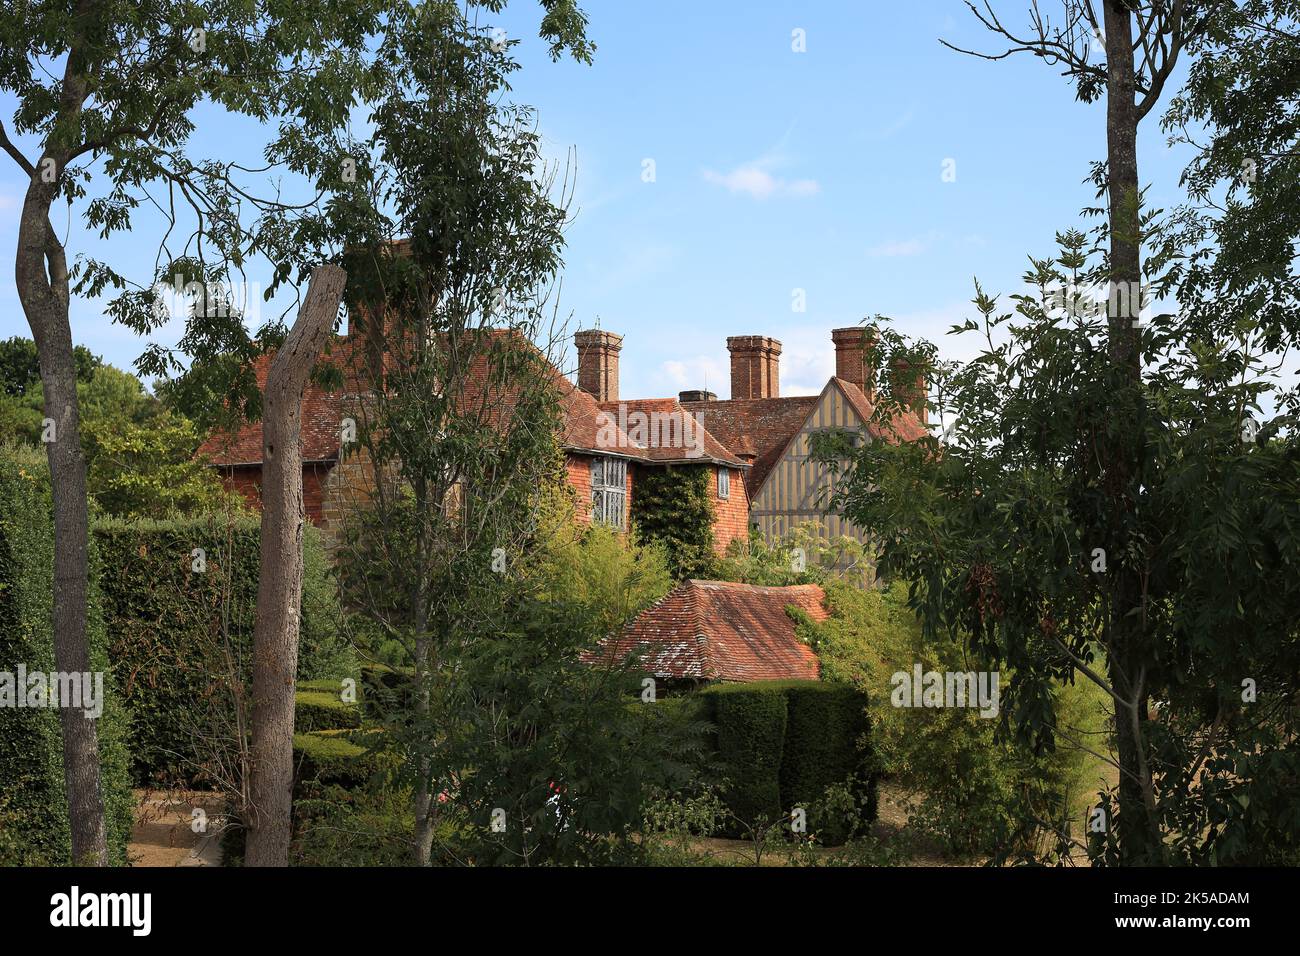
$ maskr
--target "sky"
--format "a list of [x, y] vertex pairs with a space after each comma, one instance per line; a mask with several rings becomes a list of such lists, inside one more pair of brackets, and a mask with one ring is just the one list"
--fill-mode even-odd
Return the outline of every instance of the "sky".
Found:
[[[946, 334], [950, 326], [970, 316], [975, 277], [989, 293], [1017, 293], [1029, 256], [1050, 256], [1056, 231], [1092, 225], [1079, 212], [1098, 201], [1087, 177], [1091, 163], [1104, 156], [1104, 103], [1079, 104], [1070, 83], [1042, 61], [1021, 54], [995, 63], [951, 51], [938, 40], [996, 53], [1003, 49], [958, 0], [747, 0], [585, 0], [596, 51], [592, 65], [551, 61], [536, 31], [541, 8], [530, 0], [513, 0], [501, 16], [483, 18], [519, 41], [511, 100], [535, 108], [548, 158], [575, 160], [576, 190], [564, 257], [561, 309], [571, 329], [599, 327], [622, 334], [621, 397], [658, 397], [701, 387], [729, 397], [728, 335], [768, 335], [781, 341], [781, 395], [816, 394], [835, 370], [830, 331], [879, 313], [890, 316], [900, 331], [936, 342], [942, 358], [969, 358], [978, 343]], [[158, 244], [157, 224], [142, 216], [134, 232], [102, 242], [63, 212], [70, 255], [112, 256], [128, 272], [148, 282]], [[121, 368], [130, 368], [146, 342], [103, 316], [103, 302], [81, 299], [72, 304], [73, 339]], [[1178, 179], [1189, 155], [1168, 146], [1153, 113], [1139, 141], [1140, 170], [1152, 206], [1167, 207], [1181, 200]], [[260, 151], [259, 130], [207, 109], [195, 134], [196, 152]], [[11, 261], [25, 181], [16, 166], [0, 155], [0, 250]], [[0, 282], [0, 338], [29, 334], [11, 279]], [[1023, 26], [1025, 0], [993, 0], [1007, 23]], [[180, 335], [179, 320], [162, 328], [154, 340], [170, 345]], [[0, 116], [12, 117], [14, 102], [0, 95]]]

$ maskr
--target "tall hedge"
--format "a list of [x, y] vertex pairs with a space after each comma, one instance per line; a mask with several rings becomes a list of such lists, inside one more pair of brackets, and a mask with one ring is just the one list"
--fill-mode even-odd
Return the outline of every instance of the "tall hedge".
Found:
[[[783, 807], [812, 807], [826, 792], [829, 787], [844, 784], [853, 777], [856, 785], [853, 789], [866, 803], [865, 820], [875, 818], [875, 778], [870, 749], [866, 695], [851, 685], [811, 681], [785, 684], [788, 717], [780, 774], [781, 799]], [[810, 825], [823, 831], [827, 842], [840, 843], [847, 834], [847, 822], [840, 817], [828, 820], [810, 819]]]
[[[29, 671], [54, 671], [52, 615], [54, 536], [49, 474], [44, 454], [35, 449], [0, 445], [0, 670], [16, 672], [20, 663]], [[65, 790], [59, 714], [55, 709], [0, 708], [0, 865], [58, 865], [70, 862], [71, 844]], [[127, 716], [120, 690], [109, 671], [100, 591], [96, 585], [99, 558], [91, 542], [87, 633], [90, 644], [92, 671], [104, 673], [104, 710], [97, 722], [103, 797], [110, 864], [123, 865], [133, 822], [134, 803], [128, 771]]]
[[[202, 783], [221, 770], [221, 754], [229, 754], [241, 731], [235, 717], [250, 714], [251, 650], [259, 567], [259, 523], [256, 518], [210, 515], [174, 520], [105, 520], [96, 523], [92, 532], [104, 559], [103, 593], [113, 661], [132, 713], [133, 773], [138, 781]], [[354, 656], [339, 630], [339, 613], [318, 536], [310, 526], [304, 538], [305, 564], [298, 679], [338, 679], [357, 676]]]
[[[697, 694], [701, 716], [715, 724], [717, 753], [731, 784], [723, 796], [732, 814], [749, 825], [764, 817], [770, 822], [783, 818], [796, 806], [811, 812], [830, 787], [851, 783], [850, 789], [862, 807], [862, 823], [876, 817], [875, 768], [870, 741], [866, 694], [851, 685], [814, 681], [763, 681], [750, 683], [713, 685]], [[848, 830], [847, 820], [837, 816], [821, 820], [810, 815], [809, 824], [828, 842], [841, 842]]]
[[755, 823], [764, 818], [770, 822], [781, 818], [783, 811], [780, 789], [780, 771], [788, 718], [787, 701], [782, 687], [773, 681], [760, 683], [718, 685], [705, 691], [711, 717], [717, 729], [718, 755], [730, 781], [723, 798], [735, 816], [746, 823]]

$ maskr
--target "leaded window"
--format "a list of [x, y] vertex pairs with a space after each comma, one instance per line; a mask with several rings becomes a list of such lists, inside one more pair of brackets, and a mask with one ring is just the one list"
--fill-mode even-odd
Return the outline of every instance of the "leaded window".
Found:
[[606, 457], [594, 457], [591, 462], [592, 520], [621, 529], [625, 527], [627, 487], [627, 461], [622, 459]]

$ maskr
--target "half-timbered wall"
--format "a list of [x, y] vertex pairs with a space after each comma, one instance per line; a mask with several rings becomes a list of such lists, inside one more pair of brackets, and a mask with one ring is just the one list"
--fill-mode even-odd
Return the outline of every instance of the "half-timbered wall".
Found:
[[826, 465], [809, 460], [809, 438], [812, 433], [823, 430], [846, 430], [866, 436], [864, 423], [833, 379], [827, 386], [803, 427], [794, 437], [754, 498], [751, 510], [751, 522], [757, 525], [769, 543], [777, 543], [799, 525], [816, 521], [824, 541], [844, 535], [865, 542], [867, 537], [847, 520], [836, 514], [826, 514], [826, 508], [834, 488], [834, 477]]

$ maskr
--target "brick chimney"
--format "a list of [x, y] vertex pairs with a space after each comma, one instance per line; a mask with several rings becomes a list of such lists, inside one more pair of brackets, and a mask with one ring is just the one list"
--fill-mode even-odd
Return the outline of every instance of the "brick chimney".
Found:
[[914, 410], [923, 424], [928, 424], [928, 411], [927, 407], [928, 383], [924, 367], [919, 364], [915, 365], [905, 360], [895, 360], [893, 365], [899, 381], [897, 394], [900, 400]]
[[578, 356], [578, 387], [592, 395], [598, 401], [617, 401], [619, 390], [619, 355], [623, 336], [599, 329], [576, 331], [574, 338]]
[[731, 399], [772, 398], [779, 396], [779, 359], [782, 349], [780, 341], [764, 336], [750, 335], [728, 337], [727, 344], [731, 358]]
[[833, 329], [831, 335], [836, 350], [836, 376], [857, 385], [870, 398], [874, 397], [874, 376], [866, 362], [865, 351], [870, 343], [865, 328], [859, 326]]

